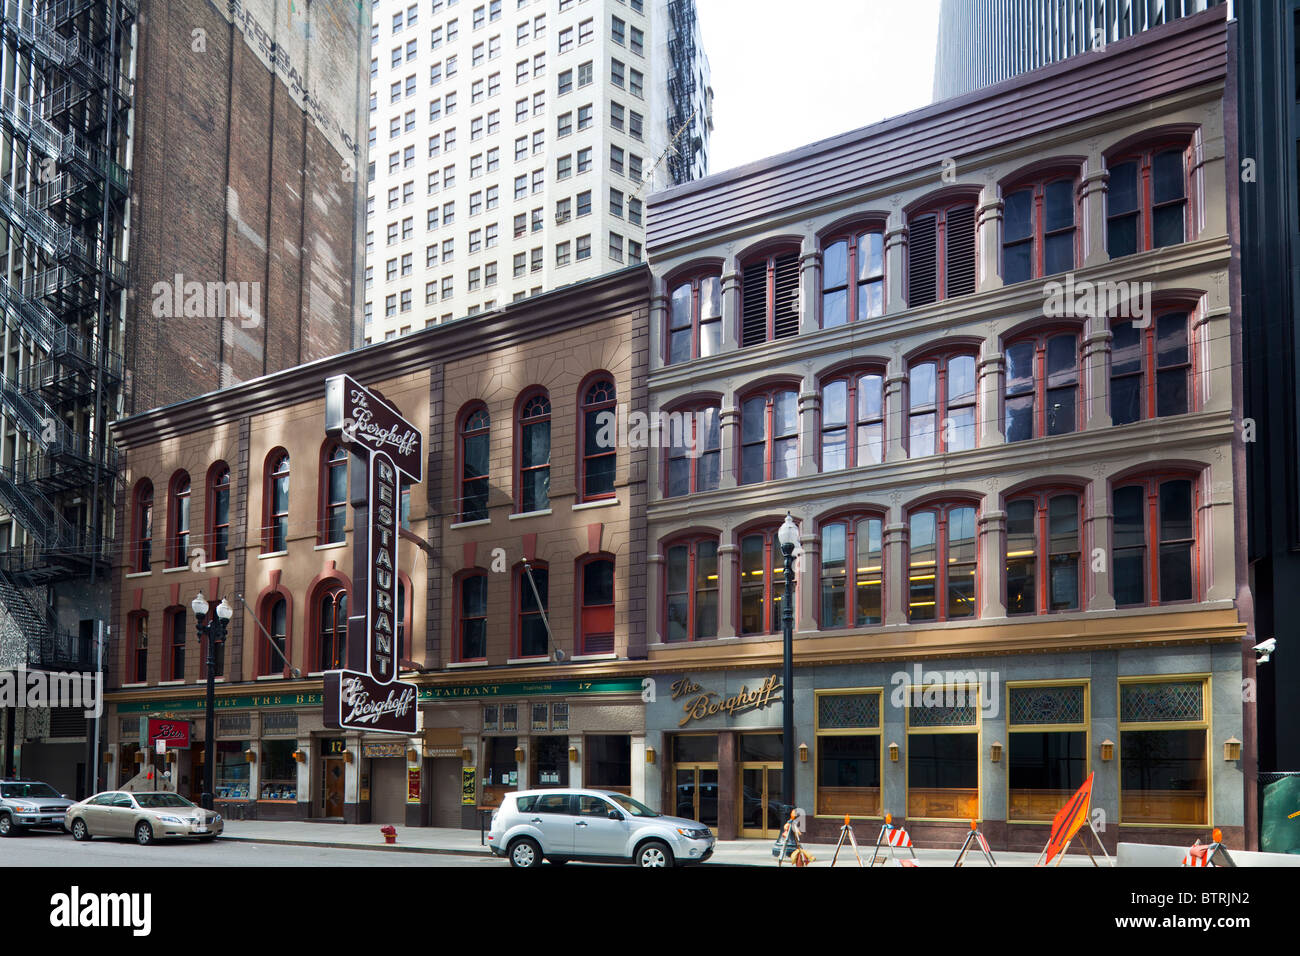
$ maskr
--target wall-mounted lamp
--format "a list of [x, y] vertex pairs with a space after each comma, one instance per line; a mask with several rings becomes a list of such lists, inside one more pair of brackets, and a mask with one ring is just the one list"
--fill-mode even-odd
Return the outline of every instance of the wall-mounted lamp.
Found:
[[801, 762], [807, 762], [808, 759], [809, 749], [805, 742], [800, 744], [798, 748], [799, 752], [799, 758]]
[[1003, 745], [999, 742], [994, 742], [990, 748], [990, 758], [992, 763], [999, 763], [1002, 757]]
[[244, 752], [244, 758], [247, 763], [252, 763], [256, 762], [256, 751], [249, 749]]
[[1114, 753], [1114, 742], [1107, 738], [1100, 744], [1101, 759], [1104, 761], [1109, 761], [1113, 759]]
[[1234, 736], [1229, 738], [1224, 744], [1224, 761], [1238, 761], [1241, 757], [1242, 742]]
[[144, 756], [143, 752], [137, 751], [134, 756], [134, 762], [137, 764], [144, 764]]
[[525, 758], [525, 753], [523, 747], [516, 747], [514, 751], [514, 755], [516, 763], [522, 763]]
[[656, 760], [656, 752], [654, 747], [646, 747], [646, 760], [647, 764], [654, 764]]
[[103, 753], [104, 764], [109, 764], [113, 763], [114, 759], [114, 754], [110, 751]]
[[890, 762], [897, 762], [899, 759], [899, 745], [895, 742], [891, 742], [888, 746]]
[[419, 752], [414, 748], [409, 748], [406, 753], [408, 763], [413, 764], [417, 763], [419, 760]]
[[463, 748], [460, 752], [461, 759], [465, 762], [468, 762], [472, 760], [472, 751], [468, 748]]
[[568, 749], [568, 758], [571, 763], [576, 763], [579, 758], [579, 753], [577, 748], [571, 745]]
[[343, 761], [347, 764], [352, 764], [355, 758], [353, 752], [349, 749], [345, 749], [342, 754]]
[[296, 750], [291, 754], [294, 760], [299, 763], [306, 763], [306, 753], [301, 750]]
[[175, 763], [177, 759], [176, 751], [170, 749], [165, 756], [165, 763], [170, 764]]

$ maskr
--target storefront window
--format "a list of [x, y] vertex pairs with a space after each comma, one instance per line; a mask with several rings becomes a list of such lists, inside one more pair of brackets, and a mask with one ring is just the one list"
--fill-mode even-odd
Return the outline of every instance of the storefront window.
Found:
[[880, 816], [881, 812], [881, 691], [817, 693], [817, 780], [816, 813], [822, 815]]
[[483, 731], [497, 731], [499, 722], [499, 709], [497, 705], [483, 705]]
[[513, 736], [489, 737], [484, 739], [484, 759], [485, 767], [482, 777], [481, 798], [485, 806], [498, 806], [506, 792], [519, 789], [521, 784], [518, 778], [518, 764], [515, 757], [517, 738]]
[[1145, 680], [1120, 683], [1120, 823], [1208, 825], [1208, 716], [1205, 705], [1205, 680]]
[[551, 730], [568, 730], [568, 706], [567, 702], [556, 702], [551, 705]]
[[924, 818], [969, 820], [980, 817], [979, 801], [978, 691], [976, 687], [949, 687], [941, 689], [941, 700], [932, 703], [917, 687], [907, 709], [907, 817]]
[[569, 778], [568, 743], [568, 736], [539, 736], [532, 738], [532, 787], [567, 787]]
[[585, 785], [594, 788], [614, 790], [631, 795], [631, 738], [627, 735], [592, 735], [584, 738], [584, 749], [586, 754]]
[[1088, 733], [1087, 684], [1051, 686], [1012, 686], [1008, 688], [1008, 820], [1050, 821], [1056, 812], [1083, 783], [1087, 775]]
[[249, 800], [250, 766], [244, 754], [249, 748], [249, 741], [218, 741], [216, 745], [217, 762], [215, 768], [215, 797], [219, 800]]
[[518, 728], [518, 705], [514, 704], [507, 704], [501, 706], [501, 722], [500, 729], [503, 731], [516, 731]]
[[297, 748], [297, 740], [268, 740], [263, 742], [262, 765], [260, 799], [266, 801], [297, 801], [297, 764], [293, 756]]
[[141, 750], [139, 743], [124, 743], [121, 748], [120, 777], [119, 786], [125, 785], [139, 770], [141, 765], [135, 763], [135, 757]]
[[709, 735], [677, 735], [673, 737], [673, 759], [675, 763], [716, 763], [718, 759], [718, 737], [714, 734]]

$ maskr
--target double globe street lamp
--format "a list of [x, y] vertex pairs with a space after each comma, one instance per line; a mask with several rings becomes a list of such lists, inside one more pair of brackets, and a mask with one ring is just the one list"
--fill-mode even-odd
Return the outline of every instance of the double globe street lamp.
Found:
[[777, 534], [778, 540], [784, 560], [784, 594], [782, 604], [783, 650], [783, 802], [791, 811], [795, 806], [794, 765], [793, 679], [794, 569], [793, 565], [799, 540], [799, 530], [789, 511]]
[[218, 644], [224, 644], [228, 623], [233, 615], [233, 608], [224, 597], [218, 605], [212, 618], [205, 623], [210, 607], [202, 592], [198, 592], [191, 605], [196, 621], [196, 632], [200, 640], [205, 634], [208, 638], [206, 649], [206, 716], [204, 762], [204, 786], [201, 801], [202, 807], [207, 810], [214, 810], [215, 738], [215, 690], [216, 648]]

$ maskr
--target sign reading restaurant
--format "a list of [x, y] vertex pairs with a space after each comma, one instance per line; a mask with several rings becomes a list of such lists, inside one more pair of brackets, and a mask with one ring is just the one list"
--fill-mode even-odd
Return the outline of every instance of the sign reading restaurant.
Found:
[[[423, 436], [385, 399], [343, 374], [326, 380], [325, 430], [352, 453], [350, 484], [357, 542], [354, 548], [353, 592], [366, 598], [352, 604], [347, 631], [345, 668], [325, 673], [323, 719], [327, 727], [409, 735], [415, 732], [417, 720], [417, 686], [397, 680], [398, 579], [396, 562], [400, 527], [400, 479], [419, 485], [423, 476]], [[366, 534], [366, 549], [358, 546], [362, 528]]]

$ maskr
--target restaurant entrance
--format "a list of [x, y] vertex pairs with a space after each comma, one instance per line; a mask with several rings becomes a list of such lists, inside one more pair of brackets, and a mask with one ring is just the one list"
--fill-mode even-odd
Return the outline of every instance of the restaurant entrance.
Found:
[[780, 734], [766, 733], [744, 733], [739, 735], [738, 758], [740, 779], [739, 794], [739, 830], [742, 837], [773, 839], [777, 838], [784, 823], [789, 816], [789, 807], [782, 802], [782, 739]]

